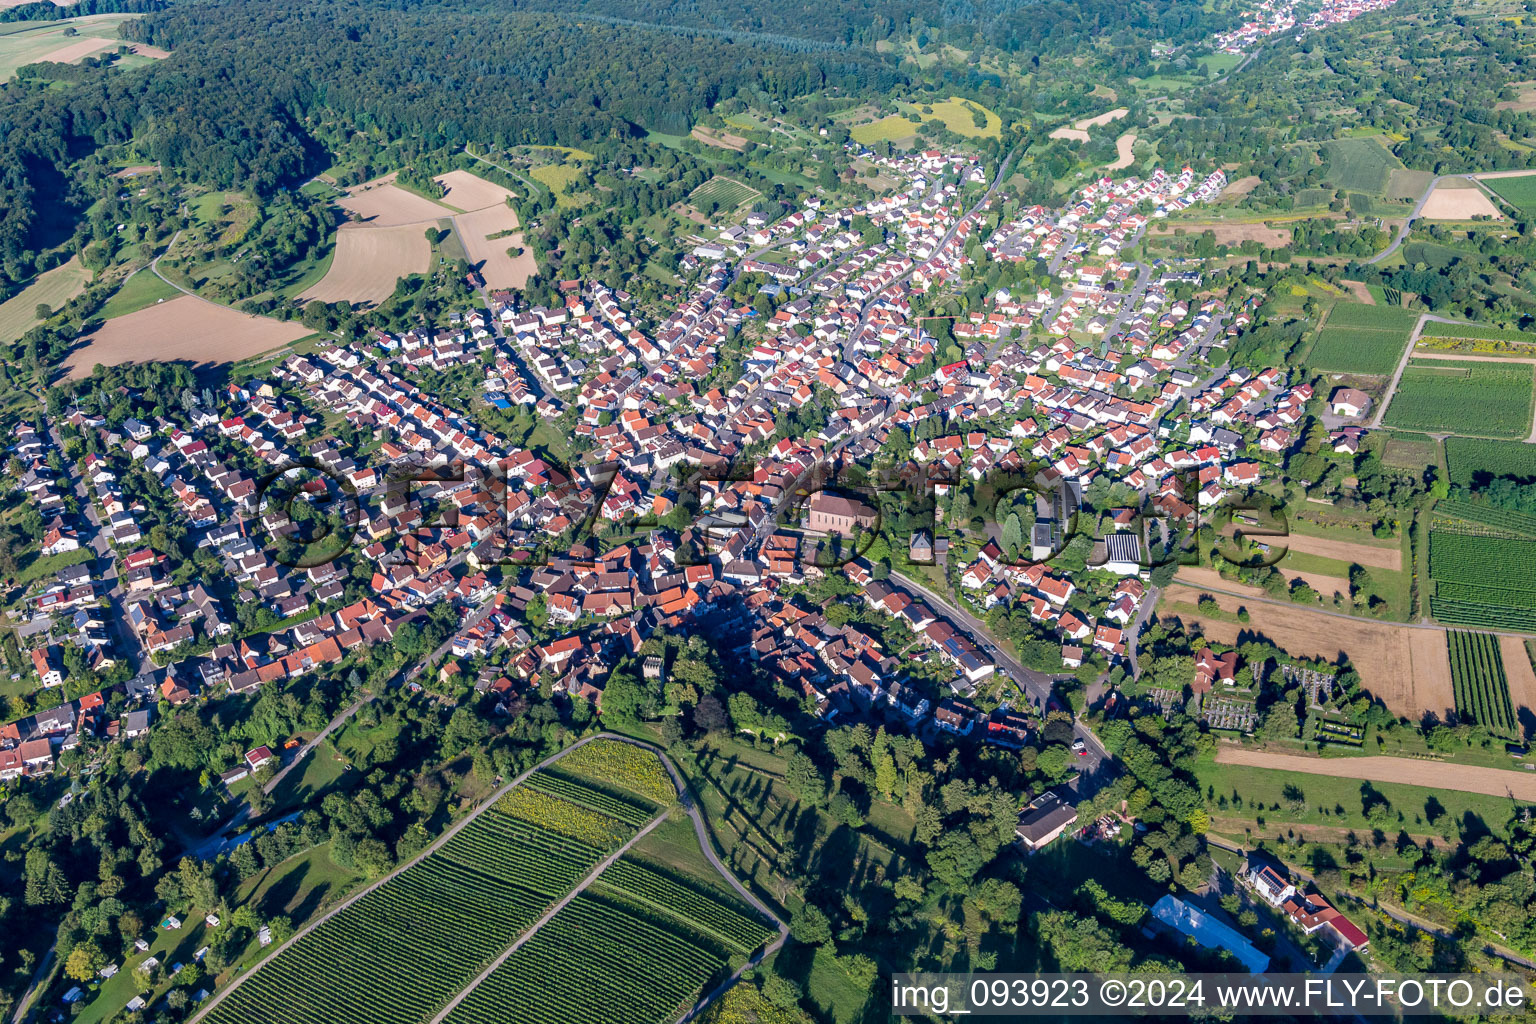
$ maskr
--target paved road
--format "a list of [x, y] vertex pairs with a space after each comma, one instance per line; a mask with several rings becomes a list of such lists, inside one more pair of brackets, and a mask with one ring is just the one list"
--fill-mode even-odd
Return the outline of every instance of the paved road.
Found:
[[1443, 179], [1455, 177], [1468, 177], [1465, 175], [1445, 175], [1434, 177], [1422, 195], [1418, 199], [1409, 215], [1402, 224], [1398, 226], [1394, 239], [1388, 247], [1380, 253], [1364, 262], [1368, 265], [1375, 264], [1391, 256], [1404, 243], [1414, 221], [1420, 217], [1422, 210], [1430, 195]]
[[55, 954], [54, 948], [50, 947], [45, 954], [34, 973], [27, 989], [17, 1002], [16, 1007], [11, 1019], [13, 1024], [21, 1024], [27, 1013], [33, 1000], [43, 986], [44, 981], [49, 975]]
[[[93, 567], [93, 580], [108, 584], [106, 595], [111, 611], [112, 630], [116, 634], [113, 652], [128, 662], [135, 676], [143, 671], [145, 657], [137, 635], [126, 618], [125, 594], [122, 589], [115, 554], [107, 535], [107, 527], [96, 510], [92, 493], [72, 464], [66, 463], [66, 472], [73, 485], [82, 516], [94, 531], [88, 545], [99, 561], [105, 561], [105, 568]], [[63, 438], [56, 422], [51, 417], [48, 421], [48, 434], [57, 451], [64, 452]]]
[[[343, 725], [377, 695], [369, 692], [332, 718], [320, 732], [301, 747], [262, 789], [269, 794], [330, 735]], [[403, 668], [385, 684], [385, 688], [404, 684], [415, 678], [425, 666], [431, 665], [446, 654], [457, 636], [481, 622], [493, 610], [494, 596], [469, 614], [450, 638], [427, 656]], [[214, 858], [223, 852], [232, 836], [250, 817], [250, 804], [242, 802], [240, 809], [229, 821], [221, 825], [194, 848], [188, 850], [183, 854], [205, 860]]]
[[479, 162], [484, 163], [499, 170], [521, 182], [536, 192], [548, 190], [544, 187], [530, 180], [523, 175], [511, 169], [483, 157], [475, 153], [466, 145], [463, 150], [467, 155]]
[[1126, 629], [1127, 658], [1133, 678], [1139, 678], [1140, 672], [1138, 657], [1138, 646], [1139, 638], [1149, 619], [1154, 613], [1159, 595], [1159, 589], [1149, 586], [1135, 617]]
[[[892, 578], [918, 592], [955, 622], [970, 633], [984, 651], [1011, 676], [1020, 692], [1043, 708], [1050, 696], [1054, 676], [1028, 668], [993, 643], [984, 623], [947, 596], [938, 593], [915, 579], [893, 571]], [[1084, 741], [1086, 753], [1078, 759], [1078, 767], [1085, 779], [1098, 779], [1104, 771], [1113, 771], [1113, 762], [1107, 750], [1093, 733], [1081, 723], [1074, 723], [1074, 737]], [[1079, 790], [1080, 799], [1091, 794]]]
[[1379, 402], [1372, 418], [1367, 426], [1372, 429], [1378, 428], [1413, 354], [1414, 348], [1420, 336], [1424, 324], [1429, 318], [1429, 313], [1420, 316], [1412, 331], [1408, 342], [1388, 386]]

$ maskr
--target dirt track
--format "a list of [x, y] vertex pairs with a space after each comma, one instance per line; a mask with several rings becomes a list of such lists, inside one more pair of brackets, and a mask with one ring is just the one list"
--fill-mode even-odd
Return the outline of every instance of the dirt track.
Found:
[[1536, 802], [1536, 774], [1487, 767], [1381, 756], [1322, 758], [1255, 750], [1224, 744], [1217, 748], [1217, 764], [1230, 764], [1384, 783], [1395, 783], [1481, 794], [1499, 797], [1510, 795], [1519, 800]]
[[1291, 533], [1277, 542], [1292, 551], [1319, 556], [1364, 566], [1400, 571], [1402, 567], [1402, 553], [1397, 547], [1386, 548]]

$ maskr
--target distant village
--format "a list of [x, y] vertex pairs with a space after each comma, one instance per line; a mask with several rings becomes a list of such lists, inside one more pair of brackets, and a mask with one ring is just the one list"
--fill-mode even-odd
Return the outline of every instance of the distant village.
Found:
[[[1332, 25], [1347, 23], [1364, 14], [1391, 7], [1397, 0], [1323, 0], [1320, 4], [1304, 3], [1299, 0], [1263, 0], [1245, 15], [1243, 24], [1228, 32], [1218, 34], [1212, 41], [1217, 51], [1236, 54], [1247, 54], [1267, 37], [1293, 31], [1298, 40], [1308, 33]], [[1298, 12], [1304, 9], [1311, 11], [1298, 21]]]

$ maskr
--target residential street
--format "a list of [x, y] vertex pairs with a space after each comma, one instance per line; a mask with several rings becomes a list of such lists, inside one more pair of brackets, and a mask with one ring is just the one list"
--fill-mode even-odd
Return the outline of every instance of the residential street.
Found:
[[[936, 592], [911, 577], [892, 571], [892, 579], [920, 594], [936, 608], [969, 633], [980, 648], [992, 658], [999, 668], [1008, 673], [1022, 694], [1034, 705], [1043, 709], [1051, 694], [1053, 676], [1028, 668], [1009, 655], [994, 643], [984, 623], [954, 601]], [[1115, 771], [1111, 756], [1094, 734], [1079, 721], [1074, 726], [1074, 736], [1084, 741], [1086, 753], [1078, 759], [1083, 781], [1079, 783], [1078, 798], [1086, 797]]]

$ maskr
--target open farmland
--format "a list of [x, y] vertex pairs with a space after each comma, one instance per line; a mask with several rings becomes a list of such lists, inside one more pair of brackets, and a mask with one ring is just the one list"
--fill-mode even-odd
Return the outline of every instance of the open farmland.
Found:
[[1367, 305], [1362, 303], [1338, 302], [1328, 313], [1327, 326], [1354, 329], [1402, 331], [1405, 335], [1412, 329], [1420, 314], [1399, 307]]
[[496, 205], [505, 205], [506, 201], [513, 194], [507, 189], [460, 168], [435, 177], [434, 180], [444, 187], [445, 193], [441, 198], [442, 203], [462, 212], [472, 212]]
[[663, 1024], [676, 1018], [710, 985], [775, 935], [762, 918], [735, 897], [705, 889], [681, 877], [625, 858], [618, 861], [483, 981], [446, 1017], [447, 1024], [496, 1024], [507, 1019], [507, 1007], [516, 1006], [518, 1024], [580, 1024], [613, 1020], [613, 1007], [624, 1006], [623, 1020], [637, 1024]]
[[[212, 1024], [245, 1024], [256, 1019], [274, 1024], [404, 1024], [429, 1020], [508, 951], [513, 941], [556, 907], [636, 836], [639, 823], [656, 816], [658, 806], [631, 789], [618, 796], [573, 772], [560, 786], [563, 797], [538, 788], [540, 772], [529, 772], [496, 801], [456, 826], [422, 857], [364, 891], [302, 932], [234, 986], [202, 1019]], [[593, 804], [622, 809], [626, 821], [598, 810]], [[644, 785], [648, 771], [631, 768]], [[615, 741], [597, 740], [587, 746], [607, 746]], [[634, 747], [655, 762], [655, 755]]]
[[1171, 236], [1181, 229], [1190, 235], [1201, 235], [1208, 231], [1218, 244], [1238, 245], [1252, 239], [1267, 247], [1279, 247], [1289, 245], [1292, 240], [1292, 234], [1288, 228], [1271, 226], [1263, 223], [1238, 221], [1197, 222], [1183, 221], [1172, 222], [1167, 220], [1158, 222], [1149, 237], [1155, 239]]
[[[967, 138], [998, 138], [1001, 133], [1002, 122], [998, 115], [977, 103], [952, 95], [948, 101], [927, 103], [920, 105], [908, 103], [901, 106], [909, 119], [938, 120], [951, 132]], [[985, 120], [985, 125], [975, 124], [975, 115], [979, 112]], [[931, 113], [923, 113], [922, 106], [931, 108]]]
[[1518, 637], [1500, 636], [1498, 640], [1504, 668], [1509, 685], [1511, 701], [1516, 711], [1516, 719], [1524, 732], [1526, 724], [1536, 720], [1536, 669], [1533, 665], [1527, 643]]
[[[43, 22], [0, 35], [0, 81], [12, 78], [21, 66], [46, 61], [72, 63], [92, 54], [133, 44], [118, 38], [118, 25], [136, 16], [123, 14], [100, 14], [77, 18]], [[73, 36], [64, 35], [70, 28], [79, 34]]]
[[1489, 325], [1428, 321], [1420, 333], [1422, 338], [1440, 338], [1510, 342], [1518, 344], [1536, 344], [1536, 332], [1507, 329]]
[[[1463, 432], [1495, 437], [1522, 438], [1529, 434], [1532, 424], [1533, 377], [1530, 365], [1504, 366], [1491, 363], [1459, 363], [1438, 361], [1432, 363], [1412, 363], [1405, 370], [1385, 416], [1385, 424], [1401, 429], [1428, 432]], [[1469, 421], [1467, 410], [1477, 409], [1476, 421]]]
[[1458, 716], [1464, 721], [1471, 721], [1498, 735], [1512, 738], [1518, 731], [1498, 639], [1491, 634], [1451, 629], [1447, 634]]
[[436, 179], [450, 188], [449, 197], [456, 197], [464, 203], [478, 203], [453, 217], [454, 226], [471, 265], [477, 269], [489, 288], [521, 287], [538, 271], [531, 252], [524, 251], [514, 257], [508, 249], [523, 249], [524, 243], [516, 212], [507, 202], [513, 196], [509, 190], [464, 171], [455, 171]]
[[1536, 173], [1528, 173], [1512, 176], [1486, 176], [1481, 180], [1500, 196], [1527, 216], [1536, 211]]
[[246, 314], [187, 294], [105, 322], [66, 357], [64, 364], [71, 379], [88, 376], [95, 364], [112, 365], [144, 361], [179, 361], [199, 365], [234, 362], [281, 346], [310, 334], [310, 329], [297, 322], [287, 322]]
[[1450, 437], [1445, 440], [1446, 455], [1450, 480], [1454, 483], [1464, 485], [1479, 484], [1492, 477], [1507, 476], [1526, 481], [1536, 480], [1536, 446], [1513, 441], [1501, 441], [1476, 438]]
[[712, 200], [723, 210], [733, 210], [757, 198], [761, 195], [757, 190], [726, 177], [716, 175], [698, 186], [689, 196], [689, 200], [694, 203]]
[[561, 208], [577, 208], [590, 201], [590, 196], [584, 192], [571, 193], [566, 191], [567, 187], [581, 178], [580, 166], [568, 163], [537, 166], [531, 169], [528, 175], [550, 190]]
[[1357, 137], [1336, 140], [1326, 143], [1323, 148], [1328, 164], [1325, 180], [1332, 188], [1378, 195], [1382, 194], [1386, 188], [1390, 172], [1401, 165], [1388, 149], [1376, 138]]
[[1384, 376], [1394, 371], [1410, 340], [1410, 331], [1398, 329], [1370, 329], [1355, 327], [1336, 327], [1329, 324], [1321, 329], [1307, 359], [1307, 365], [1312, 369], [1326, 372]]
[[[1219, 608], [1230, 614], [1246, 606], [1252, 620], [1246, 624], [1205, 616], [1181, 607], [1166, 612], [1187, 624], [1198, 624], [1205, 636], [1218, 643], [1238, 643], [1240, 636], [1260, 635], [1295, 656], [1335, 661], [1344, 656], [1361, 676], [1363, 685], [1397, 715], [1418, 721], [1426, 711], [1442, 718], [1455, 707], [1444, 631], [1361, 619], [1347, 620], [1318, 611], [1282, 603], [1214, 593]], [[1201, 589], [1175, 584], [1165, 594], [1166, 601], [1194, 607]]]
[[391, 175], [350, 188], [345, 197], [337, 201], [339, 206], [358, 217], [369, 226], [378, 228], [420, 223], [424, 231], [426, 225], [452, 215], [452, 211], [441, 205], [393, 184], [395, 175]]
[[[492, 206], [481, 210], [455, 216], [453, 220], [470, 264], [478, 270], [489, 288], [522, 288], [529, 279], [537, 274], [537, 264], [531, 252], [525, 250], [523, 236], [515, 230], [519, 225], [516, 212], [507, 206]], [[508, 250], [513, 247], [524, 250], [514, 257]]]
[[38, 276], [24, 289], [0, 305], [0, 341], [13, 341], [37, 324], [36, 309], [39, 304], [47, 305], [51, 310], [57, 310], [70, 299], [84, 290], [91, 274], [76, 257], [71, 257], [68, 261]]
[[1398, 546], [1377, 546], [1313, 536], [1291, 532], [1280, 543], [1290, 551], [1308, 554], [1363, 566], [1398, 571], [1402, 570], [1403, 556]]
[[401, 225], [393, 227], [374, 227], [367, 225], [347, 224], [338, 229], [335, 250], [330, 267], [324, 277], [298, 298], [301, 303], [316, 300], [327, 302], [344, 301], [377, 304], [392, 295], [398, 278], [427, 271], [432, 250], [421, 225]]
[[1427, 220], [1469, 220], [1477, 216], [1496, 218], [1501, 216], [1496, 206], [1482, 191], [1474, 186], [1458, 188], [1440, 185], [1427, 197], [1420, 215]]
[[1435, 617], [1448, 623], [1536, 632], [1536, 518], [1472, 503], [1442, 501], [1435, 507], [1430, 529], [1429, 574], [1435, 585], [1430, 604]]
[[912, 139], [920, 125], [903, 115], [893, 114], [868, 123], [853, 126], [850, 130], [850, 137], [855, 141], [865, 145], [884, 140], [894, 142]]
[[1133, 148], [1137, 140], [1136, 134], [1126, 133], [1116, 139], [1117, 159], [1107, 165], [1107, 169], [1114, 170], [1122, 169], [1131, 165], [1134, 161]]

